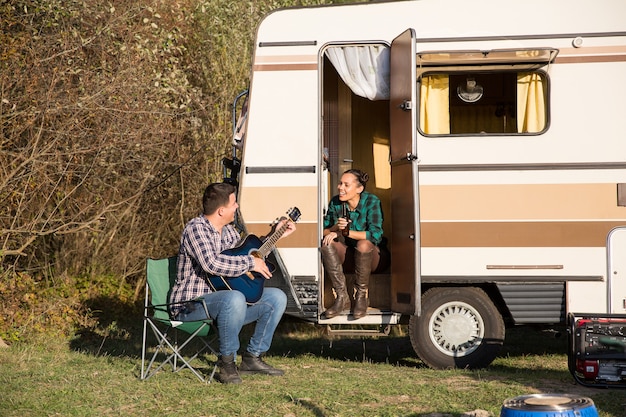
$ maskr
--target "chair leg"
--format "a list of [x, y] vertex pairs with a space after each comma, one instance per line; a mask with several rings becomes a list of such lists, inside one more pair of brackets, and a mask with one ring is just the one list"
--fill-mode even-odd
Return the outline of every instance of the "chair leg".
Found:
[[144, 316], [143, 329], [142, 349], [141, 370], [141, 374], [140, 379], [142, 380], [146, 379], [145, 357], [146, 353], [147, 337], [147, 320]]
[[151, 321], [148, 320], [153, 333], [157, 340], [157, 345], [150, 361], [146, 368], [143, 379], [147, 379], [155, 374], [167, 363], [171, 363], [171, 359], [172, 355], [168, 356], [156, 369], [151, 369], [157, 357], [161, 352], [165, 353], [166, 346], [169, 346], [171, 350], [173, 348], [167, 339], [167, 331], [161, 332], [157, 325]]
[[[141, 379], [144, 380], [149, 378], [155, 374], [167, 364], [171, 364], [174, 372], [187, 368], [202, 382], [209, 383], [212, 381], [217, 369], [217, 364], [214, 365], [211, 375], [208, 379], [191, 366], [190, 362], [196, 358], [207, 349], [217, 356], [216, 352], [204, 338], [200, 338], [205, 346], [188, 359], [183, 358], [182, 350], [205, 328], [201, 326], [185, 340], [182, 344], [178, 345], [178, 332], [174, 328], [174, 341], [172, 344], [168, 338], [168, 334], [167, 330], [163, 332], [159, 329], [157, 325], [148, 319], [149, 323], [156, 338], [158, 343], [154, 353], [147, 367], [145, 365], [145, 350], [147, 333], [147, 329], [144, 338], [144, 345], [142, 348], [142, 364]], [[168, 356], [154, 369], [152, 367], [159, 353], [163, 353]], [[177, 361], [181, 362], [180, 366]]]

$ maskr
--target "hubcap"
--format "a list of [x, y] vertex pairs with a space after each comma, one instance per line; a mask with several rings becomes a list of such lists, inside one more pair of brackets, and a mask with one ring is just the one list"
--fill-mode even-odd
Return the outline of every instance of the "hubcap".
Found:
[[429, 335], [432, 343], [443, 353], [449, 356], [460, 357], [470, 354], [479, 347], [482, 342], [484, 335], [484, 324], [481, 316], [471, 305], [461, 302], [451, 302], [442, 305], [432, 316], [429, 323]]

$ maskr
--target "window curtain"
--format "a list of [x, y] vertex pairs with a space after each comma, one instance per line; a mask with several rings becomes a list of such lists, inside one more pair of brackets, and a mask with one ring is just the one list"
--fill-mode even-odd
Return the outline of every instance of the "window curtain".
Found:
[[385, 100], [389, 99], [389, 85], [390, 61], [389, 48], [384, 45], [367, 45], [365, 46], [353, 46], [329, 47], [325, 52], [331, 62], [342, 79], [356, 95], [367, 98], [371, 100]]
[[518, 133], [534, 133], [542, 131], [545, 127], [546, 121], [546, 104], [545, 100], [546, 96], [545, 85], [541, 76], [537, 73], [519, 73], [517, 77], [517, 129]]
[[450, 134], [449, 94], [449, 75], [441, 74], [422, 76], [420, 90], [420, 127], [423, 132], [427, 134]]

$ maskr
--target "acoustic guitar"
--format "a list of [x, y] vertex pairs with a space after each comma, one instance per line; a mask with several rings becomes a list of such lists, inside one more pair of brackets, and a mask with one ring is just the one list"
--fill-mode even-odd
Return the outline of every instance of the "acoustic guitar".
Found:
[[[295, 207], [288, 210], [286, 220], [286, 222], [263, 241], [253, 234], [248, 235], [241, 244], [233, 248], [224, 251], [223, 254], [234, 256], [239, 255], [251, 255], [265, 260], [270, 272], [273, 273], [276, 268], [272, 263], [265, 259], [275, 247], [276, 243], [286, 231], [290, 222], [296, 223], [299, 219], [301, 215], [299, 208]], [[260, 274], [254, 271], [250, 271], [237, 277], [227, 277], [215, 275], [209, 275], [208, 280], [209, 284], [214, 291], [227, 290], [237, 290], [243, 293], [248, 304], [255, 304], [261, 297], [266, 279]]]

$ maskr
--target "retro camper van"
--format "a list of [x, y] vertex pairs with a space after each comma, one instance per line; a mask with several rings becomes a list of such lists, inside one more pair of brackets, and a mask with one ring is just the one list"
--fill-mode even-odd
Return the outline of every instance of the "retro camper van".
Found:
[[[280, 241], [268, 259], [277, 267], [268, 285], [282, 287], [289, 297], [287, 314], [323, 325], [336, 334], [387, 334], [392, 325], [407, 324], [412, 345], [422, 361], [434, 368], [487, 366], [496, 356], [509, 326], [531, 324], [564, 324], [568, 313], [626, 313], [626, 3], [622, 0], [527, 0], [519, 4], [494, 0], [415, 0], [281, 9], [268, 15], [257, 29], [249, 90], [235, 102], [236, 123], [232, 158], [225, 159], [225, 180], [237, 182], [242, 227], [249, 233], [262, 234], [273, 221], [294, 206], [301, 212], [297, 232]], [[368, 315], [355, 321], [349, 311], [327, 320], [322, 313], [333, 303], [333, 292], [322, 265], [319, 250], [326, 207], [344, 170], [357, 167], [371, 174], [367, 189], [381, 198], [384, 214], [384, 233], [392, 257], [389, 269], [370, 278]]]

